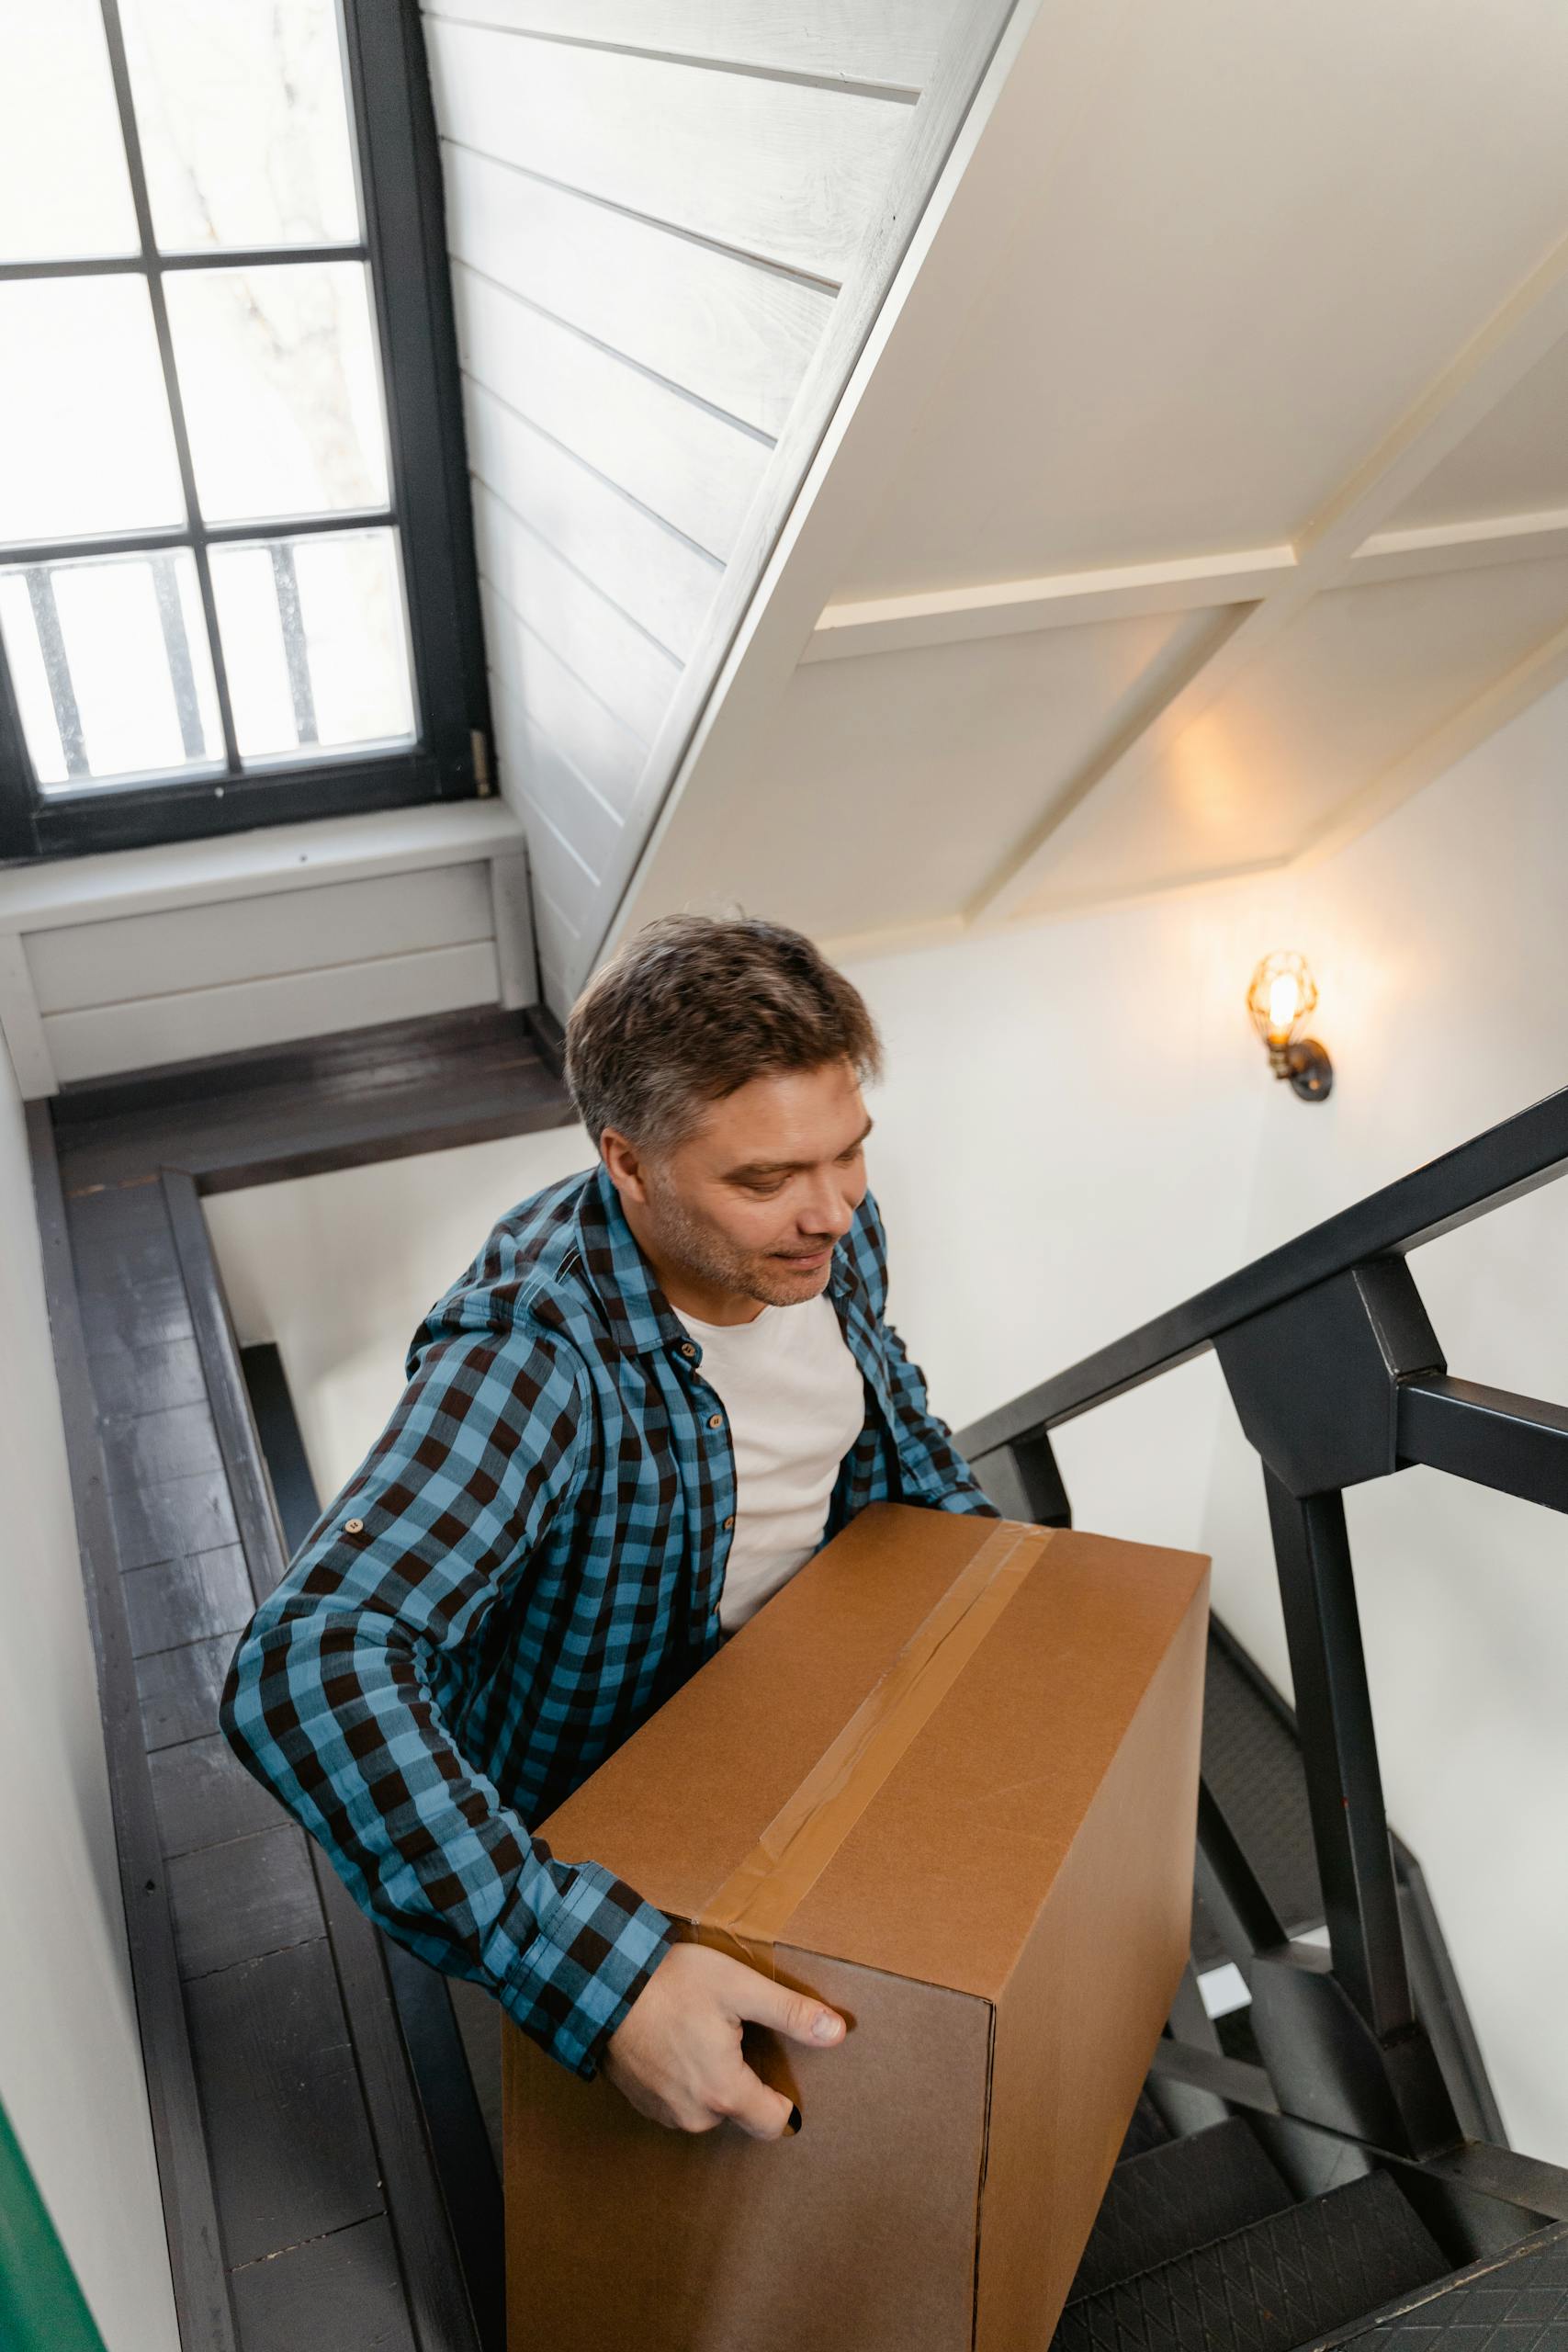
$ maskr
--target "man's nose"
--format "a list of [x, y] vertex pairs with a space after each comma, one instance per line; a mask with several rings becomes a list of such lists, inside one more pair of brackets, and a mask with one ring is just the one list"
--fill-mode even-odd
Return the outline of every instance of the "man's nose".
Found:
[[816, 1234], [829, 1234], [836, 1238], [848, 1231], [854, 1214], [854, 1203], [846, 1198], [842, 1189], [831, 1177], [825, 1177], [801, 1208], [800, 1220], [807, 1231]]

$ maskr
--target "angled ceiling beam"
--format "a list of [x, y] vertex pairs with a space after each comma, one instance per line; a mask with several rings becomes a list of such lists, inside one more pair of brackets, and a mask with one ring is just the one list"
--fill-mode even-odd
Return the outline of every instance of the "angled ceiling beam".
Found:
[[[1543, 642], [1335, 810], [1300, 850], [1107, 892], [1103, 888], [1061, 894], [1049, 911], [1057, 917], [1150, 905], [1179, 894], [1184, 899], [1228, 889], [1248, 879], [1313, 865], [1331, 855], [1440, 775], [1568, 676], [1568, 626]], [[974, 932], [961, 915], [950, 915], [918, 923], [874, 929], [823, 941], [824, 952], [838, 961], [857, 961], [943, 944]]]
[[[906, 595], [831, 603], [825, 607], [801, 657], [804, 664], [1023, 633], [1257, 601], [1279, 583], [1277, 576], [1296, 568], [1296, 550], [1284, 545], [1031, 578], [997, 581]], [[1359, 547], [1337, 584], [1360, 585], [1511, 562], [1540, 560], [1568, 554], [1568, 507], [1375, 533]]]
[[1568, 330], [1568, 240], [1564, 240], [1437, 379], [1307, 526], [1295, 544], [1296, 563], [1279, 571], [1238, 625], [1222, 633], [1212, 653], [1135, 731], [1101, 751], [1055, 800], [1051, 812], [1009, 854], [964, 910], [969, 922], [992, 924], [1043, 903], [1043, 888], [1051, 862], [1089, 824], [1090, 797], [1097, 820], [1111, 796], [1128, 792], [1280, 635], [1314, 596], [1350, 577], [1358, 550]]
[[1334, 853], [1446, 771], [1532, 703], [1568, 676], [1568, 626], [1562, 627], [1355, 794], [1341, 808], [1332, 813], [1289, 862], [1293, 865], [1311, 865]]
[[829, 660], [1120, 618], [1253, 601], [1263, 594], [1276, 573], [1294, 568], [1296, 552], [1288, 544], [1223, 555], [1207, 555], [863, 601], [830, 604], [823, 610], [802, 656], [803, 662]]
[[1568, 552], [1568, 507], [1375, 533], [1357, 550], [1347, 573], [1350, 584], [1417, 576], [1511, 561], [1542, 560]]

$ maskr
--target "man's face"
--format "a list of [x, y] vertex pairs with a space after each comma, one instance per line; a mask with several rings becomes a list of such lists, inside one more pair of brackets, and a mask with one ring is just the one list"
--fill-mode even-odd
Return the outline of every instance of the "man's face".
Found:
[[604, 1159], [640, 1239], [657, 1262], [681, 1268], [706, 1285], [778, 1306], [802, 1303], [818, 1295], [828, 1283], [834, 1245], [848, 1228], [867, 1187], [863, 1146], [871, 1125], [853, 1069], [840, 1061], [813, 1069], [761, 1076], [708, 1107], [697, 1130], [666, 1153], [643, 1154], [610, 1130], [604, 1136]]

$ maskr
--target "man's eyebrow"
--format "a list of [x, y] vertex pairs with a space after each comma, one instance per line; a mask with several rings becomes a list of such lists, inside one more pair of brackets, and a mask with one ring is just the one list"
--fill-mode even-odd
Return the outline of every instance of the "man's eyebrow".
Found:
[[[739, 1181], [761, 1175], [786, 1174], [815, 1164], [808, 1161], [759, 1161], [742, 1164], [727, 1171], [725, 1181]], [[846, 1150], [852, 1150], [864, 1141], [873, 1130], [874, 1121], [868, 1115], [865, 1125]]]

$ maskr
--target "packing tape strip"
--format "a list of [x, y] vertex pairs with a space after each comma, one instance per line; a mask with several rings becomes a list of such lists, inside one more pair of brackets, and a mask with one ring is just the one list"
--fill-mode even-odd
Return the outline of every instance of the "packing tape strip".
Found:
[[772, 1976], [773, 1946], [783, 1928], [1008, 1605], [1050, 1541], [1052, 1531], [1006, 1522], [994, 1531], [912, 1634], [898, 1656], [767, 1826], [751, 1853], [703, 1906], [694, 1927], [696, 1939], [716, 1944]]

